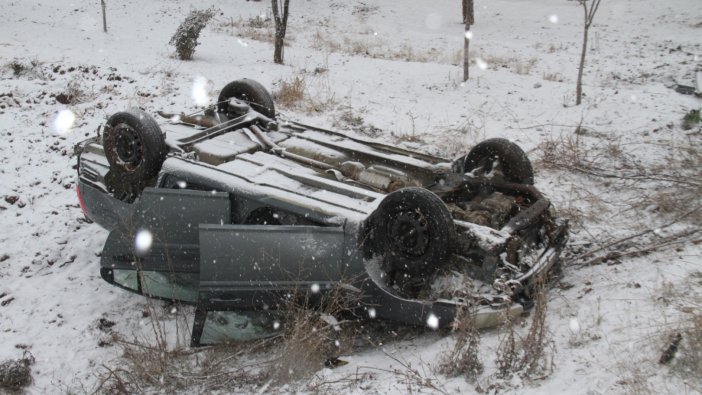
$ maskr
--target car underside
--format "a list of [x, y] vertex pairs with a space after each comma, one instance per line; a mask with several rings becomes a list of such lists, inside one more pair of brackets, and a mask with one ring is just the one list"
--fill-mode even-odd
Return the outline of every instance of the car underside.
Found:
[[504, 139], [489, 139], [478, 144], [464, 156], [450, 160], [278, 118], [268, 92], [257, 82], [243, 78], [225, 86], [216, 105], [192, 115], [159, 113], [163, 126], [142, 110], [134, 109], [112, 115], [98, 134], [79, 145], [79, 196], [85, 215], [109, 231], [101, 259], [101, 276], [110, 283], [147, 296], [190, 303], [196, 305], [193, 344], [207, 344], [218, 340], [203, 333], [218, 322], [227, 331], [230, 323], [213, 319], [215, 313], [230, 312], [242, 318], [255, 336], [265, 332], [270, 322], [254, 319], [256, 311], [264, 315], [283, 309], [291, 294], [309, 302], [340, 290], [354, 300], [347, 310], [358, 315], [416, 325], [449, 326], [460, 308], [470, 307], [479, 327], [495, 325], [505, 313], [516, 314], [529, 307], [536, 284], [557, 267], [559, 255], [567, 239], [567, 222], [554, 217], [549, 200], [533, 186], [533, 172], [528, 158], [516, 144]]

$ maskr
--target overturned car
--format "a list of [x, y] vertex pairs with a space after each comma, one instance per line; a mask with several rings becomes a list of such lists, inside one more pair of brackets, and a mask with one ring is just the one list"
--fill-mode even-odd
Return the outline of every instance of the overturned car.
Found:
[[256, 336], [274, 329], [265, 317], [284, 305], [293, 294], [311, 302], [334, 290], [354, 296], [348, 310], [374, 318], [435, 327], [451, 325], [459, 308], [470, 305], [479, 327], [495, 325], [504, 313], [517, 314], [530, 305], [535, 281], [555, 268], [567, 237], [567, 222], [553, 217], [549, 200], [533, 186], [533, 171], [525, 152], [506, 139], [489, 139], [478, 144], [465, 155], [453, 161], [277, 118], [272, 97], [260, 84], [247, 78], [229, 83], [221, 91], [217, 104], [194, 115], [158, 113], [166, 120], [161, 127], [152, 116], [136, 108], [112, 115], [97, 135], [78, 145], [78, 196], [85, 215], [109, 231], [101, 258], [101, 276], [110, 283], [147, 296], [195, 304], [196, 310], [192, 339], [194, 345], [217, 342], [235, 327], [245, 336]]

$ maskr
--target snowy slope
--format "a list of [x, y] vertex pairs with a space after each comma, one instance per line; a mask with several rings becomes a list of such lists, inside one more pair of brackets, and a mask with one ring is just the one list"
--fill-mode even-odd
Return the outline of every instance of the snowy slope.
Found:
[[[347, 112], [380, 129], [379, 139], [451, 158], [467, 151], [479, 140], [500, 136], [518, 142], [535, 160], [543, 155], [545, 142], [577, 142], [582, 155], [616, 173], [665, 164], [679, 155], [678, 147], [700, 146], [700, 128], [685, 131], [679, 126], [682, 115], [701, 106], [700, 99], [677, 93], [665, 85], [670, 78], [692, 86], [694, 71], [702, 66], [702, 10], [696, 0], [604, 0], [592, 27], [582, 106], [573, 106], [582, 28], [582, 9], [574, 2], [562, 0], [508, 0], [476, 1], [476, 24], [473, 28], [471, 80], [463, 84], [461, 66], [462, 30], [459, 1], [301, 1], [292, 3], [285, 66], [273, 65], [271, 44], [231, 33], [240, 31], [230, 25], [269, 13], [269, 3], [232, 0], [213, 2], [222, 12], [202, 35], [193, 62], [177, 61], [167, 41], [190, 9], [211, 5], [196, 0], [108, 1], [108, 33], [103, 33], [99, 2], [39, 1], [5, 1], [0, 7], [0, 237], [0, 360], [20, 357], [26, 349], [36, 358], [29, 393], [92, 392], [104, 365], [118, 365], [121, 349], [111, 343], [112, 332], [130, 340], [149, 333], [149, 320], [143, 316], [148, 301], [106, 284], [99, 277], [99, 255], [107, 232], [84, 221], [75, 196], [74, 145], [91, 134], [112, 113], [133, 106], [170, 112], [196, 110], [192, 86], [203, 76], [212, 97], [229, 81], [244, 77], [256, 79], [273, 91], [296, 75], [306, 78], [308, 93], [323, 111], [280, 109], [290, 119], [343, 129]], [[701, 249], [699, 232], [688, 241], [645, 256], [620, 258], [616, 265], [566, 266], [562, 283], [549, 292], [548, 324], [555, 349], [554, 372], [542, 381], [501, 383], [505, 390], [521, 393], [693, 393], [701, 388], [657, 364], [666, 334], [685, 321], [680, 309], [700, 289]], [[595, 177], [537, 162], [537, 185], [564, 215], [573, 217], [574, 254], [607, 239], [622, 237], [670, 222], [677, 214], [666, 212], [655, 198], [672, 185], [653, 180], [642, 183]], [[432, 370], [453, 338], [427, 330], [422, 334], [386, 342], [381, 349], [366, 349], [345, 358], [349, 364], [333, 370], [321, 369], [314, 380], [332, 382], [319, 388], [331, 392], [401, 393], [423, 391], [474, 393], [477, 387], [461, 378], [446, 378]], [[480, 353], [486, 365], [482, 388], [499, 381], [491, 378], [500, 330], [483, 332]], [[392, 371], [407, 368], [399, 360], [439, 383], [433, 390]], [[699, 217], [692, 216], [652, 236], [700, 226]], [[63, 109], [76, 116], [73, 127], [64, 132], [55, 121]], [[61, 104], [58, 95], [71, 93], [77, 98], [74, 104]], [[356, 380], [345, 380], [360, 371], [373, 373]], [[117, 323], [111, 329], [99, 324], [101, 318]], [[585, 132], [573, 133], [579, 124]]]

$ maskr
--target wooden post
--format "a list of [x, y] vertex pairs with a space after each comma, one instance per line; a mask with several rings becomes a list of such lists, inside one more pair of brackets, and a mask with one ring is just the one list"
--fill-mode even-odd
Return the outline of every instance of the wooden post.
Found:
[[107, 32], [106, 11], [106, 4], [105, 0], [101, 0], [102, 13], [103, 19], [103, 29], [106, 34]]
[[463, 66], [464, 76], [463, 81], [467, 81], [469, 78], [469, 73], [470, 59], [469, 55], [470, 33], [470, 28], [474, 23], [474, 4], [473, 0], [462, 0], [463, 22], [465, 27], [464, 32], [464, 53]]

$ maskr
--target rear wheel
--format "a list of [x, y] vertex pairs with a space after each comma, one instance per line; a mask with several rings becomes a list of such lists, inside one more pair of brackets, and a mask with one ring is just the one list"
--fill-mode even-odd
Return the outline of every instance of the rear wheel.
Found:
[[438, 263], [445, 259], [448, 255], [450, 243], [454, 231], [452, 218], [445, 204], [437, 195], [423, 188], [404, 188], [390, 194], [385, 197], [371, 217], [370, 244], [373, 253], [385, 254], [385, 258], [392, 271], [398, 271], [413, 275], [428, 275], [436, 268]]
[[133, 200], [141, 191], [147, 181], [157, 175], [168, 151], [163, 134], [157, 123], [150, 115], [139, 109], [131, 109], [113, 114], [106, 123], [103, 138], [103, 145], [106, 157], [110, 165], [110, 171], [106, 179], [107, 186], [122, 200]]
[[254, 110], [271, 119], [275, 119], [275, 108], [273, 100], [269, 92], [259, 83], [250, 79], [239, 79], [231, 82], [224, 87], [219, 94], [217, 107], [218, 111], [226, 114], [230, 119], [242, 114], [237, 114], [233, 112], [229, 105], [229, 100], [233, 98], [247, 104]]
[[478, 144], [464, 157], [456, 161], [454, 170], [459, 171], [462, 173], [479, 172], [478, 175], [485, 175], [489, 174], [499, 167], [506, 180], [511, 182], [527, 184], [533, 184], [534, 180], [533, 169], [531, 163], [526, 154], [518, 145], [506, 139], [500, 138], [492, 138], [484, 141]]

